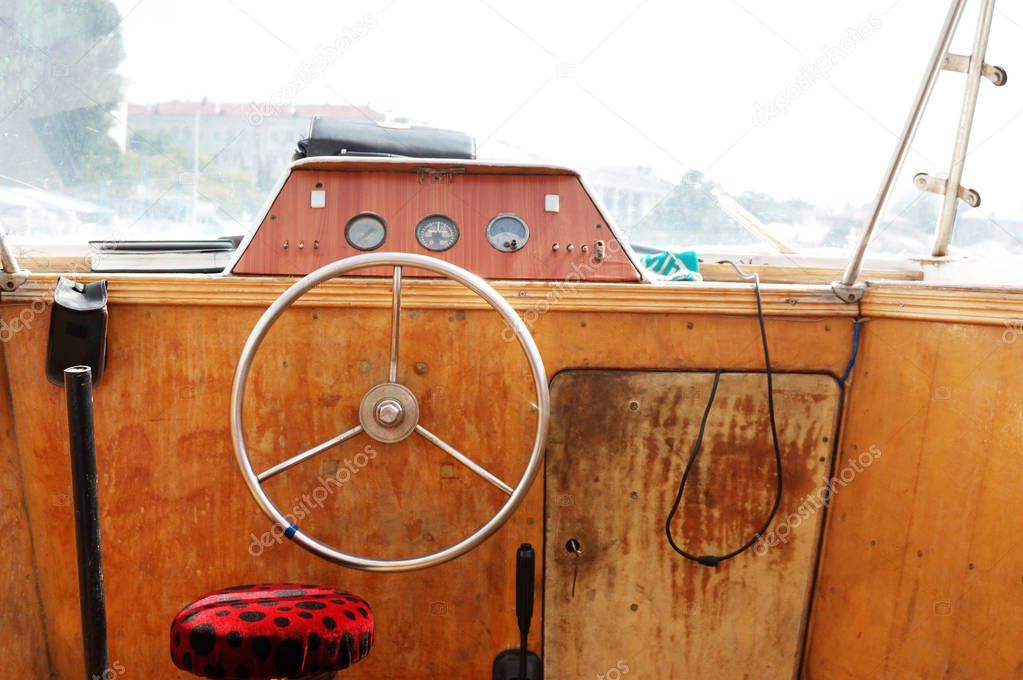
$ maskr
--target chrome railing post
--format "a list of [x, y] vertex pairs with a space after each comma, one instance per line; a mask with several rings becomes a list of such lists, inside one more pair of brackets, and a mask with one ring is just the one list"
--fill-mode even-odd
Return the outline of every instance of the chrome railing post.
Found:
[[900, 137], [864, 228], [863, 233], [841, 280], [832, 285], [840, 299], [851, 302], [859, 299], [859, 294], [851, 289], [856, 283], [862, 268], [865, 254], [876, 227], [891, 195], [895, 181], [903, 166], [918, 128], [922, 116], [943, 66], [952, 40], [966, 4], [967, 0], [952, 0], [948, 13], [913, 105]]
[[945, 187], [942, 207], [935, 233], [932, 251], [934, 257], [946, 257], [952, 236], [956, 217], [965, 162], [975, 114], [995, 8], [995, 0], [984, 0], [978, 22], [974, 44], [968, 67], [966, 88], [951, 165]]

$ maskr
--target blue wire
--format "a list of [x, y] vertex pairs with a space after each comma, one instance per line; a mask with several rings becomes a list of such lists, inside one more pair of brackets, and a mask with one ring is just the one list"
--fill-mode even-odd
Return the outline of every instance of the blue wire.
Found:
[[840, 384], [844, 385], [851, 374], [857, 359], [860, 343], [861, 323], [861, 319], [856, 319], [854, 323], [853, 344], [852, 353], [848, 364], [843, 374], [839, 380]]

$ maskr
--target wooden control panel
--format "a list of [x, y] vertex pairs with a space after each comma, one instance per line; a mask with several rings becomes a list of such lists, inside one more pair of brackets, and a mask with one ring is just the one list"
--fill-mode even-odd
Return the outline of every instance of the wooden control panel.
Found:
[[[295, 163], [251, 239], [242, 245], [240, 255], [231, 270], [234, 274], [304, 275], [328, 263], [365, 252], [398, 252], [430, 255], [462, 267], [484, 278], [618, 282], [639, 281], [641, 277], [630, 256], [574, 171], [546, 166], [511, 166], [474, 161], [448, 162], [382, 159], [312, 158]], [[487, 227], [499, 216], [513, 216], [528, 227], [528, 239], [513, 252], [502, 250], [487, 238]], [[417, 225], [439, 215], [457, 226], [457, 241], [442, 252], [426, 248], [417, 236]], [[356, 248], [346, 236], [346, 226], [360, 215], [372, 215], [385, 225], [382, 243], [370, 250]], [[366, 269], [354, 275], [390, 275], [390, 271]], [[427, 272], [415, 271], [411, 275], [430, 276]]]

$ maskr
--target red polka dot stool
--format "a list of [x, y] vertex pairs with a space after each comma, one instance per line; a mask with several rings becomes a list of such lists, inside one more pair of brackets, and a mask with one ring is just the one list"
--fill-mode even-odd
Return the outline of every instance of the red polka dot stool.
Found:
[[185, 607], [175, 616], [170, 629], [171, 658], [178, 668], [202, 677], [245, 680], [280, 678], [294, 679], [343, 669], [367, 657], [373, 642], [373, 615], [365, 600], [348, 592], [320, 586], [285, 583], [269, 583], [228, 588], [205, 595]]

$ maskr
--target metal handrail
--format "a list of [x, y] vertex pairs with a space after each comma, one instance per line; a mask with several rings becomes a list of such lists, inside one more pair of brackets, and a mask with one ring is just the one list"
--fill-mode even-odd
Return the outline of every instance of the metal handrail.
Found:
[[859, 299], [860, 294], [853, 289], [861, 272], [866, 251], [878, 223], [890, 198], [897, 177], [903, 166], [938, 77], [943, 68], [950, 45], [965, 7], [967, 0], [953, 0], [941, 30], [927, 69], [900, 137], [864, 228], [863, 233], [841, 280], [833, 284], [833, 289], [841, 299], [851, 302]]
[[956, 217], [965, 162], [984, 68], [987, 49], [995, 8], [995, 0], [984, 0], [967, 73], [967, 84], [949, 175], [946, 181], [942, 208], [935, 234], [932, 255], [936, 257], [947, 256]]

